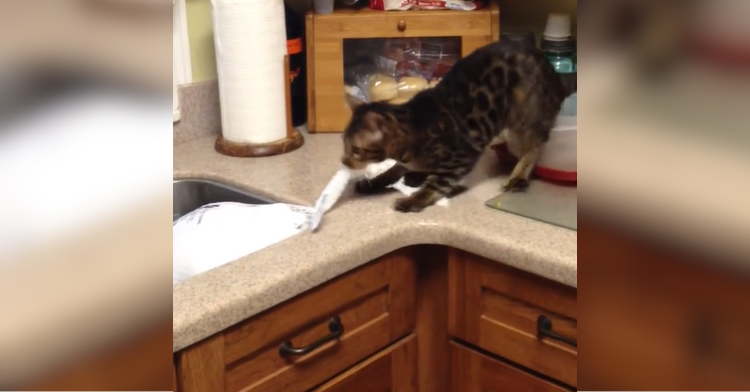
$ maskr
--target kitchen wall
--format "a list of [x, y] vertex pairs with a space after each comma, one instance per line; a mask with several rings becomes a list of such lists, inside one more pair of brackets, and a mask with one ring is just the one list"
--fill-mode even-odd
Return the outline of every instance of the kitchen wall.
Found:
[[549, 13], [565, 13], [571, 16], [573, 27], [573, 31], [575, 31], [577, 11], [577, 0], [494, 0], [500, 5], [501, 21], [501, 30], [506, 31], [531, 30], [538, 34], [542, 33], [546, 24], [546, 18]]
[[210, 0], [186, 0], [186, 8], [192, 73], [193, 81], [196, 82], [216, 77], [216, 68], [214, 47], [212, 31]]
[[[210, 79], [216, 77], [216, 69], [212, 30], [210, 0], [186, 0], [188, 25], [193, 79], [195, 82]], [[570, 14], [573, 18], [574, 27], [576, 22], [577, 0], [496, 0], [501, 6], [501, 30], [506, 31], [529, 30], [539, 33], [543, 30], [546, 20], [546, 15], [551, 12], [561, 12]], [[288, 4], [302, 15], [307, 8], [307, 0], [287, 0]]]

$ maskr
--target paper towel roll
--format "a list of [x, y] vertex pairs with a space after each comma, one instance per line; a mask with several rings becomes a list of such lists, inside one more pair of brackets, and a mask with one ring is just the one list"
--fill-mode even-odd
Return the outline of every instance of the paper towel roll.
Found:
[[217, 65], [223, 137], [231, 142], [261, 144], [283, 139], [287, 136], [286, 87], [284, 77], [284, 57], [286, 53], [286, 36], [284, 6], [281, 0], [264, 1], [232, 0], [211, 0]]

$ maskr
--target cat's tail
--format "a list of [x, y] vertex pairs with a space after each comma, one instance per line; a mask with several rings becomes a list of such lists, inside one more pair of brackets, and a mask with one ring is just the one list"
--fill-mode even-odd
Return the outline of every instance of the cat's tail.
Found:
[[577, 92], [577, 73], [558, 73], [563, 87], [564, 93], [566, 98], [573, 94]]

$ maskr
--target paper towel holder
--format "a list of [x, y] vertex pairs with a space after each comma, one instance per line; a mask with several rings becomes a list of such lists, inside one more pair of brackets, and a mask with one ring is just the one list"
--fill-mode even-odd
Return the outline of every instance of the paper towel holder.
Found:
[[291, 97], [289, 63], [289, 59], [286, 54], [284, 57], [284, 68], [286, 104], [287, 134], [285, 138], [273, 142], [256, 144], [252, 143], [239, 143], [230, 141], [224, 138], [221, 133], [218, 136], [215, 145], [215, 150], [222, 154], [235, 157], [260, 157], [278, 155], [290, 152], [296, 150], [304, 144], [304, 139], [300, 131], [293, 127], [291, 117]]

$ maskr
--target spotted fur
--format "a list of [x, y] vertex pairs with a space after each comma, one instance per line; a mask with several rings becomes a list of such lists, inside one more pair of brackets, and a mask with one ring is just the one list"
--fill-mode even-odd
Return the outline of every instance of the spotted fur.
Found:
[[382, 161], [388, 158], [396, 160], [398, 164], [376, 178], [357, 183], [357, 190], [366, 193], [376, 192], [404, 177], [413, 185], [421, 185], [420, 189], [410, 196], [397, 199], [394, 209], [404, 212], [419, 212], [444, 197], [452, 197], [467, 189], [461, 184], [462, 178], [471, 171], [486, 148], [491, 145], [507, 143], [509, 150], [517, 152], [519, 160], [503, 189], [517, 191], [526, 189], [529, 185], [529, 176], [549, 135], [564, 99], [576, 90], [575, 79], [562, 81], [541, 52], [535, 48], [509, 43], [493, 43], [479, 49], [458, 62], [435, 88], [422, 91], [406, 103], [398, 105], [376, 102], [354, 106], [352, 118], [343, 135], [344, 145], [343, 164], [354, 169], [362, 169], [369, 163]]

